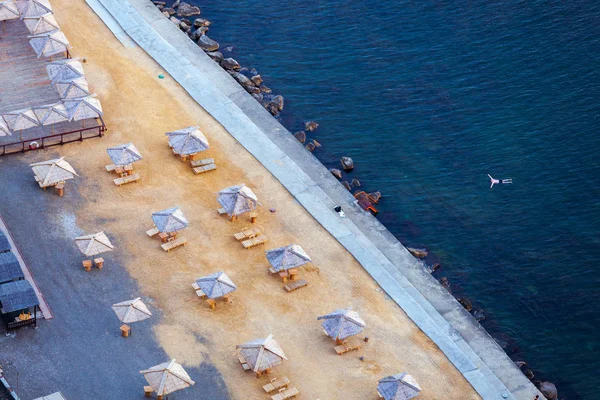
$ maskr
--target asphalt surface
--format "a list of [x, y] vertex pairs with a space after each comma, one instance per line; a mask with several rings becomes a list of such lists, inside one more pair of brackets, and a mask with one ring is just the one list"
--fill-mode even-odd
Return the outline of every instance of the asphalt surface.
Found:
[[[86, 233], [78, 227], [75, 212], [85, 202], [77, 190], [77, 185], [84, 182], [84, 177], [67, 182], [64, 198], [57, 197], [52, 190], [42, 191], [33, 179], [29, 163], [58, 157], [60, 147], [28, 154], [0, 157], [0, 212], [54, 315], [52, 320], [38, 320], [38, 328], [26, 327], [6, 336], [5, 323], [0, 326], [0, 363], [4, 368], [5, 376], [22, 399], [26, 400], [60, 391], [70, 400], [97, 399], [142, 399], [145, 380], [139, 371], [169, 360], [168, 356], [155, 340], [152, 328], [162, 317], [159, 310], [153, 307], [153, 299], [141, 295], [135, 282], [124, 268], [122, 262], [127, 257], [118, 250], [103, 256], [106, 260], [104, 269], [87, 272], [81, 267], [82, 256], [72, 241], [74, 237]], [[183, 365], [197, 385], [170, 395], [170, 399], [220, 400], [230, 398], [226, 385], [216, 369], [205, 361], [198, 369]], [[132, 324], [132, 335], [128, 338], [121, 337], [119, 328], [121, 324], [111, 309], [111, 304], [141, 296], [154, 314], [150, 319]], [[103, 220], [97, 220], [96, 231], [102, 230]], [[118, 241], [107, 232], [110, 240]]]

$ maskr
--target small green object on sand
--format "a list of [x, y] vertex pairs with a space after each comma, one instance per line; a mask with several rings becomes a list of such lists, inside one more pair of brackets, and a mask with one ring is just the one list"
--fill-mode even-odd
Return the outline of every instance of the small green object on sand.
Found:
[[159, 74], [158, 77], [160, 79], [164, 79], [164, 75], [163, 74]]

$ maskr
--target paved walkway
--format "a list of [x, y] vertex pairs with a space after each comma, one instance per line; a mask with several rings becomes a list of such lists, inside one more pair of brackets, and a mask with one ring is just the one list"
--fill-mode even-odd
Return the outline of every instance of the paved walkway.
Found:
[[[100, 17], [107, 20], [107, 25], [123, 43], [125, 33], [158, 63], [209, 113], [282, 183], [306, 209], [326, 229], [353, 255], [397, 304], [401, 307], [420, 329], [432, 339], [484, 399], [531, 399], [539, 393], [483, 328], [437, 283], [383, 225], [359, 208], [354, 199], [313, 155], [304, 150], [300, 143], [242, 88], [147, 0], [85, 0]], [[343, 206], [348, 218], [342, 219], [332, 209], [338, 204]]]

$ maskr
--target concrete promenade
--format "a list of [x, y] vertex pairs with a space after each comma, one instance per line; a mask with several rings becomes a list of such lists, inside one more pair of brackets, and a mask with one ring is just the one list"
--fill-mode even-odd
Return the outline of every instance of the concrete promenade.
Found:
[[[239, 85], [147, 0], [86, 0], [122, 43], [130, 47], [133, 41], [143, 49], [188, 92], [190, 96], [210, 114], [283, 184], [299, 203], [353, 255], [385, 291], [441, 350], [484, 399], [533, 399], [536, 394], [541, 395], [496, 343], [459, 303], [429, 274], [379, 221], [358, 207], [354, 199], [316, 158], [304, 149], [300, 143]], [[344, 209], [348, 218], [342, 219], [332, 209], [339, 203]]]

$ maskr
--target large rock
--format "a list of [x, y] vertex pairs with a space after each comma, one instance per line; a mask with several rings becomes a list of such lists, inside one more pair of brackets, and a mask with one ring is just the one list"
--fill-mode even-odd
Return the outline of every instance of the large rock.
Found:
[[300, 143], [304, 144], [306, 140], [306, 133], [303, 131], [297, 131], [299, 132], [295, 132], [293, 135]]
[[349, 183], [350, 182], [344, 181], [342, 181], [341, 184], [349, 191], [353, 190], [352, 189]]
[[198, 31], [200, 35], [206, 34], [208, 32], [209, 28], [205, 26], [203, 26], [199, 28], [198, 27], [197, 31], [197, 33]]
[[259, 75], [255, 75], [251, 77], [251, 79], [254, 83], [256, 86], [260, 86], [263, 82], [263, 80], [261, 76]]
[[162, 1], [153, 1], [153, 4], [157, 6], [165, 6], [166, 4], [166, 2]]
[[195, 28], [199, 28], [203, 26], [208, 27], [211, 23], [211, 22], [203, 18], [196, 18], [193, 23], [193, 25]]
[[360, 187], [361, 185], [360, 181], [356, 178], [353, 178], [351, 182], [351, 186], [354, 188]]
[[309, 122], [305, 122], [305, 130], [311, 132], [317, 129], [319, 125], [314, 121], [307, 121]]
[[175, 25], [179, 26], [181, 22], [182, 21], [176, 18], [177, 17], [172, 16], [170, 19], [170, 21], [174, 23]]
[[315, 149], [315, 147], [313, 143], [311, 142], [309, 143], [305, 146], [308, 151], [313, 152]]
[[180, 16], [187, 17], [197, 15], [199, 15], [201, 12], [200, 8], [196, 7], [184, 2], [181, 2], [178, 7], [177, 10], [177, 15]]
[[265, 106], [266, 109], [274, 116], [278, 116], [280, 112], [278, 108], [274, 103], [270, 102], [268, 102]]
[[197, 42], [200, 36], [201, 36], [201, 32], [197, 31], [199, 30], [193, 31], [189, 30], [188, 32], [188, 36], [195, 42]]
[[166, 7], [162, 10], [164, 14], [164, 12], [165, 12], [169, 14], [169, 17], [175, 15], [176, 11], [172, 8], [168, 8]]
[[241, 67], [240, 66], [240, 65], [235, 59], [231, 58], [225, 58], [220, 63], [223, 68], [227, 70], [239, 71]]
[[338, 169], [334, 168], [329, 169], [332, 175], [338, 179], [342, 179], [342, 171]]
[[466, 310], [470, 312], [473, 308], [472, 303], [468, 298], [459, 298], [458, 301]]
[[556, 386], [553, 383], [544, 381], [546, 382], [540, 382], [539, 388], [540, 392], [549, 400], [553, 400], [558, 399], [558, 394]]
[[312, 139], [313, 142], [316, 147], [319, 148], [323, 146], [316, 140], [316, 139]]
[[252, 94], [252, 97], [256, 99], [259, 103], [262, 102], [263, 98], [263, 96], [260, 92], [259, 94]]
[[164, 11], [162, 12], [163, 14], [166, 18], [170, 18], [170, 17], [169, 13], [168, 13]]
[[251, 80], [249, 78], [242, 74], [238, 72], [233, 72], [232, 75], [236, 81], [242, 85], [243, 86], [253, 86], [253, 84]]
[[266, 93], [268, 94], [272, 93], [272, 90], [268, 87], [264, 85], [260, 85], [260, 89], [262, 93]]
[[185, 32], [189, 32], [191, 30], [191, 26], [187, 25], [186, 22], [182, 21], [179, 25], [180, 29]]
[[247, 85], [243, 87], [245, 88], [245, 90], [251, 94], [256, 94], [256, 95], [260, 94], [260, 89], [255, 86]]
[[351, 171], [354, 169], [354, 165], [353, 160], [349, 157], [343, 156], [340, 161], [341, 163], [341, 165], [344, 171]]
[[375, 192], [373, 192], [369, 193], [369, 195], [373, 200], [374, 203], [378, 203], [382, 196], [381, 192], [379, 191]]
[[205, 35], [201, 35], [198, 40], [198, 46], [204, 50], [205, 51], [209, 52], [213, 52], [219, 49], [219, 44]]
[[174, 8], [177, 8], [179, 6], [181, 1], [179, 0], [177, 0], [173, 3], [172, 8], [176, 9]]
[[447, 277], [442, 277], [439, 281], [443, 287], [450, 291], [450, 283]]
[[472, 312], [473, 317], [479, 322], [481, 322], [485, 320], [486, 318], [484, 311], [481, 309], [474, 309]]
[[219, 63], [224, 60], [222, 59], [224, 58], [222, 53], [218, 51], [214, 52], [208, 52], [206, 53], [209, 57], [215, 61], [215, 62]]
[[423, 258], [427, 257], [428, 253], [426, 249], [419, 249], [411, 248], [407, 247], [407, 249], [414, 257], [419, 258]]
[[282, 111], [284, 106], [284, 100], [283, 96], [279, 95], [272, 97], [271, 103], [275, 105], [279, 111]]

